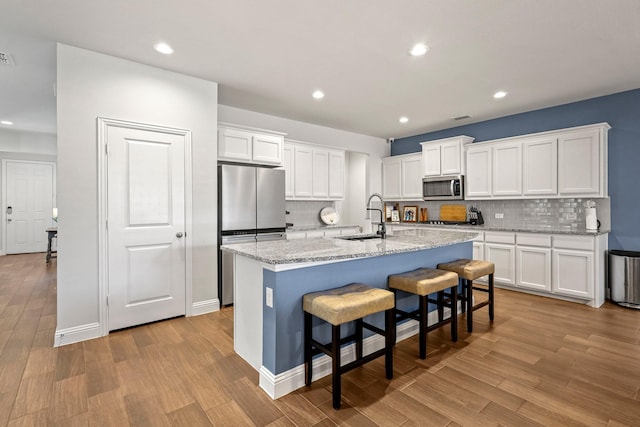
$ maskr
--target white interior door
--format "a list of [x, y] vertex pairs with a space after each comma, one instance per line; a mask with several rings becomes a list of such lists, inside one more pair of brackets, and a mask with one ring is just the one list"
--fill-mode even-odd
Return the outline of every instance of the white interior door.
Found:
[[109, 125], [106, 134], [107, 151], [108, 281], [108, 318], [109, 330], [113, 330], [185, 314], [186, 273], [185, 198], [185, 135], [177, 135], [161, 129], [120, 127]]
[[45, 230], [52, 226], [52, 213], [54, 202], [54, 192], [55, 164], [48, 162], [36, 162], [7, 160], [4, 162], [5, 180], [4, 217], [6, 221], [6, 239], [5, 244], [7, 254], [42, 252], [47, 250], [47, 234]]

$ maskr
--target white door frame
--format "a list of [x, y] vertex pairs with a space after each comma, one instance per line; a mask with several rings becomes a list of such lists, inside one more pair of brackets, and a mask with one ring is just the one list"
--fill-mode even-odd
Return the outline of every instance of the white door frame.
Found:
[[108, 211], [107, 188], [108, 180], [107, 131], [109, 127], [117, 127], [131, 129], [169, 133], [185, 137], [185, 252], [186, 266], [185, 288], [185, 315], [188, 317], [192, 315], [193, 286], [192, 277], [192, 173], [191, 136], [191, 130], [166, 127], [128, 121], [98, 117], [97, 122], [98, 136], [97, 140], [98, 162], [98, 222], [99, 226], [98, 235], [99, 254], [98, 265], [99, 299], [99, 315], [101, 336], [109, 335], [108, 308], [108, 242], [107, 225]]
[[42, 164], [52, 165], [53, 169], [53, 186], [52, 196], [53, 202], [53, 207], [56, 207], [56, 162], [46, 161], [37, 161], [6, 158], [2, 160], [1, 168], [2, 172], [2, 192], [1, 205], [0, 220], [2, 223], [0, 230], [3, 239], [0, 242], [0, 256], [6, 255], [7, 247], [7, 221], [6, 212], [7, 202], [6, 198], [7, 190], [7, 163], [19, 163]]

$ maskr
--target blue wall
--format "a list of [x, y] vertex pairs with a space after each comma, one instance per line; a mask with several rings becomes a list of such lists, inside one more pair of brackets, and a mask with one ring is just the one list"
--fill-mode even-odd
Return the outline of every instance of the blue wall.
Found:
[[417, 152], [421, 150], [420, 142], [461, 135], [474, 136], [476, 142], [603, 122], [607, 122], [612, 126], [608, 135], [608, 175], [612, 231], [609, 236], [609, 249], [640, 250], [640, 89], [616, 94], [500, 118], [395, 140], [391, 149], [392, 155], [396, 155]]

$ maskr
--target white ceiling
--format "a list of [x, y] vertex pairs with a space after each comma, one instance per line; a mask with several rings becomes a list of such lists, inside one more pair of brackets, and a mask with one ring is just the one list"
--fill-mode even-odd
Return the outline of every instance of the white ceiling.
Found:
[[[0, 66], [0, 120], [12, 120], [16, 129], [55, 132], [55, 41], [206, 79], [220, 83], [218, 103], [268, 114], [385, 138], [407, 136], [632, 89], [640, 88], [640, 0], [409, 0], [399, 1], [377, 0], [184, 0], [180, 1], [126, 0], [2, 0], [0, 19], [0, 52], [11, 53], [16, 66]], [[407, 52], [416, 41], [428, 44], [431, 50], [424, 57], [411, 57]], [[152, 50], [152, 45], [162, 39], [174, 47], [175, 54], [166, 57]], [[321, 102], [310, 98], [313, 90], [320, 88], [327, 94]], [[503, 100], [494, 100], [491, 95], [499, 89], [509, 92]], [[454, 122], [453, 117], [468, 114], [473, 118]], [[397, 120], [404, 115], [411, 120], [402, 126]]]

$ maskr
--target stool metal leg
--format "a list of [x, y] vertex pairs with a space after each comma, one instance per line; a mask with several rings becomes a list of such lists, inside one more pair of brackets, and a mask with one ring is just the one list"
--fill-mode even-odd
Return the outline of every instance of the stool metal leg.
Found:
[[428, 304], [427, 295], [419, 297], [419, 355], [421, 359], [425, 359], [426, 357], [427, 326], [428, 310]]
[[494, 274], [490, 274], [489, 277], [488, 281], [489, 301], [489, 315], [490, 321], [494, 321]]
[[386, 349], [385, 354], [385, 363], [386, 379], [393, 379], [393, 347], [395, 343], [395, 314], [394, 309], [390, 309], [385, 311], [385, 345]]
[[361, 318], [355, 320], [355, 326], [356, 328], [355, 335], [356, 359], [361, 359], [363, 355], [363, 319]]
[[304, 312], [304, 349], [305, 373], [305, 385], [310, 387], [312, 379], [312, 347], [311, 343], [312, 337], [312, 316], [310, 313]]
[[451, 338], [453, 342], [457, 342], [458, 333], [457, 335], [458, 322], [457, 318], [458, 318], [457, 306], [458, 302], [457, 293], [457, 286], [450, 289], [451, 295]]
[[466, 290], [467, 321], [467, 329], [470, 334], [473, 329], [473, 284], [471, 280], [465, 280]]
[[341, 376], [340, 369], [341, 365], [340, 356], [340, 325], [332, 325], [332, 342], [331, 346], [332, 356], [332, 386], [333, 390], [332, 394], [333, 400], [333, 409], [340, 409], [341, 399]]
[[442, 322], [444, 318], [444, 304], [443, 306], [444, 300], [444, 291], [439, 291], [437, 294], [437, 304], [438, 322]]

